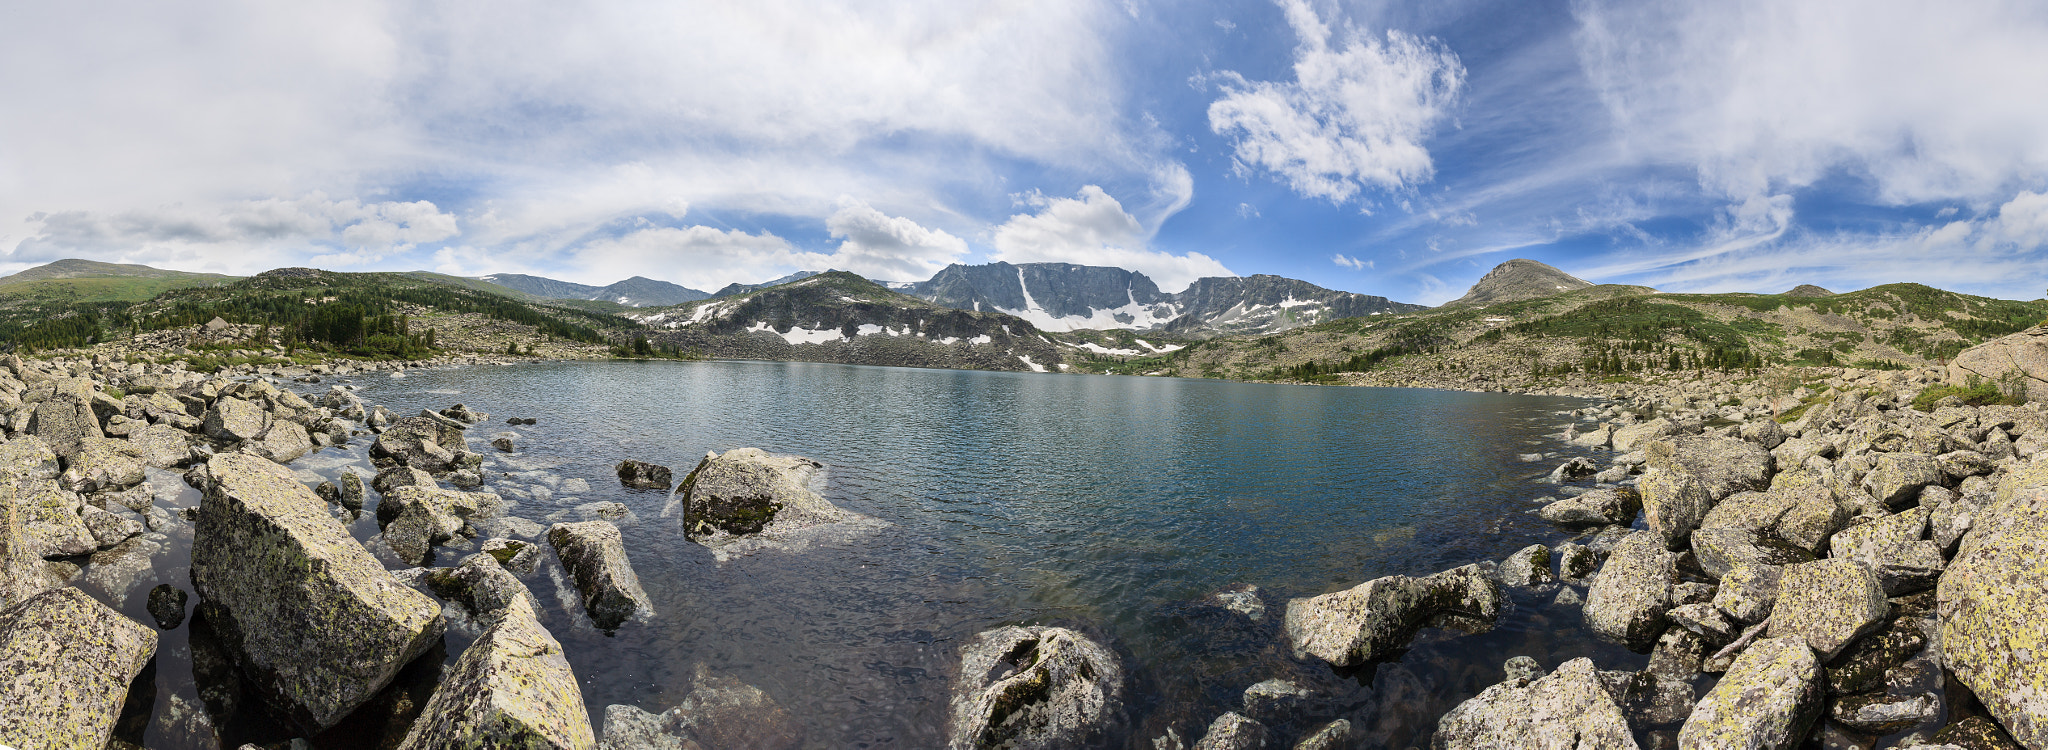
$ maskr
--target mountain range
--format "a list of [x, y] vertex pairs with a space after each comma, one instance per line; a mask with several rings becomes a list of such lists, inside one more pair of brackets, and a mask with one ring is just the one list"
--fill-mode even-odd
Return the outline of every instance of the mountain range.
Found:
[[543, 299], [607, 301], [627, 307], [642, 307], [672, 305], [711, 298], [713, 294], [663, 281], [636, 276], [602, 287], [593, 286], [523, 274], [503, 273], [473, 278]]

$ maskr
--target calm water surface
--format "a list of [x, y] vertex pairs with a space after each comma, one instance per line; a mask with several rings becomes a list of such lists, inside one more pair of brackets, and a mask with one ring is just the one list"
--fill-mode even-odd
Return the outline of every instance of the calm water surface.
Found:
[[[798, 718], [810, 747], [926, 748], [942, 743], [949, 683], [960, 646], [977, 632], [1007, 624], [1060, 624], [1086, 629], [1127, 656], [1135, 674], [1133, 746], [1171, 728], [1192, 743], [1211, 719], [1237, 706], [1246, 685], [1283, 676], [1333, 689], [1371, 728], [1369, 746], [1423, 744], [1440, 710], [1500, 679], [1500, 663], [1511, 654], [1535, 654], [1546, 669], [1571, 656], [1597, 655], [1603, 669], [1639, 668], [1641, 659], [1585, 639], [1576, 611], [1528, 594], [1494, 634], [1456, 639], [1424, 636], [1400, 663], [1354, 676], [1292, 661], [1273, 632], [1284, 599], [1342, 589], [1382, 575], [1431, 573], [1565, 537], [1533, 516], [1534, 499], [1558, 490], [1540, 480], [1566, 455], [1525, 463], [1520, 454], [1563, 451], [1552, 439], [1583, 400], [1421, 390], [1281, 386], [1178, 379], [1049, 375], [753, 362], [593, 362], [449, 369], [353, 380], [364, 399], [402, 415], [461, 402], [494, 418], [470, 431], [473, 447], [489, 454], [488, 487], [520, 501], [511, 513], [535, 521], [594, 500], [624, 502], [637, 516], [622, 525], [629, 554], [658, 614], [605, 637], [569, 606], [559, 576], [545, 569], [525, 581], [549, 607], [543, 621], [564, 644], [599, 731], [605, 705], [622, 702], [658, 712], [679, 703], [700, 667], [759, 686]], [[804, 455], [827, 464], [827, 499], [891, 525], [796, 552], [770, 551], [720, 562], [661, 515], [666, 493], [621, 489], [610, 466], [629, 457], [673, 466], [678, 480], [707, 452], [741, 447]], [[1256, 626], [1201, 605], [1210, 593], [1241, 582], [1264, 588], [1274, 609]], [[184, 628], [167, 634], [157, 673], [159, 715], [172, 695], [192, 693]], [[362, 448], [326, 450], [295, 465], [309, 482], [366, 464]], [[497, 431], [516, 431], [519, 452], [505, 457], [484, 444]], [[455, 634], [447, 642], [449, 663], [475, 634]], [[377, 533], [372, 519], [350, 527], [361, 538]], [[508, 416], [537, 418], [533, 427], [506, 427]], [[435, 564], [452, 565], [463, 553], [444, 551]]]

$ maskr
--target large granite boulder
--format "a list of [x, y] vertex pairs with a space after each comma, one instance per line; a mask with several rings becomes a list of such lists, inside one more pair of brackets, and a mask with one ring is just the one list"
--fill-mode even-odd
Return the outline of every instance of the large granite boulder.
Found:
[[1768, 489], [1776, 467], [1774, 456], [1769, 450], [1758, 444], [1735, 438], [1704, 436], [1680, 436], [1650, 442], [1644, 448], [1648, 464], [1652, 469], [1661, 468], [1683, 470], [1698, 480], [1712, 504], [1740, 490], [1760, 491]]
[[231, 453], [214, 457], [201, 470], [206, 499], [200, 506], [192, 547], [192, 578], [202, 600], [201, 613], [220, 636], [234, 663], [285, 720], [309, 733], [329, 728], [383, 688], [403, 666], [438, 642], [445, 626], [438, 603], [394, 579], [326, 510], [326, 505], [281, 465], [258, 456]]
[[2048, 748], [2048, 669], [2041, 660], [2048, 655], [2048, 589], [2048, 486], [2017, 490], [2008, 500], [1987, 510], [1987, 520], [1973, 528], [1939, 582], [1937, 591], [1940, 640], [1947, 667], [1982, 700], [1989, 711], [2023, 746]]
[[1666, 419], [1659, 418], [1635, 424], [1614, 428], [1611, 438], [1611, 447], [1617, 453], [1626, 454], [1642, 449], [1644, 445], [1653, 440], [1674, 434], [1678, 431], [1677, 425]]
[[393, 488], [378, 505], [377, 516], [383, 528], [386, 546], [407, 563], [421, 566], [429, 558], [433, 547], [451, 539], [463, 529], [466, 521], [487, 519], [497, 514], [503, 505], [496, 494], [471, 492], [407, 485]]
[[775, 522], [795, 520], [797, 516], [818, 516], [828, 521], [837, 520], [841, 512], [812, 489], [820, 478], [823, 465], [802, 457], [772, 454], [753, 448], [739, 448], [722, 454], [710, 453], [683, 481], [679, 493], [664, 514], [673, 515], [679, 502], [686, 531], [693, 539], [721, 534], [740, 535], [759, 533]]
[[146, 477], [146, 465], [141, 451], [129, 440], [98, 437], [86, 437], [79, 441], [78, 449], [67, 461], [67, 470], [58, 478], [61, 485], [74, 492], [87, 493], [122, 489], [141, 483]]
[[311, 452], [315, 447], [306, 429], [296, 421], [276, 420], [258, 439], [244, 444], [244, 450], [280, 463], [291, 462]]
[[0, 445], [0, 475], [9, 478], [18, 483], [33, 480], [53, 480], [59, 477], [61, 469], [58, 455], [38, 435], [17, 436]]
[[239, 398], [225, 396], [216, 400], [203, 419], [202, 429], [207, 436], [220, 440], [232, 442], [255, 440], [261, 437], [271, 424], [271, 415], [259, 405]]
[[1679, 732], [1678, 747], [1688, 749], [1745, 748], [1759, 750], [1787, 750], [1799, 746], [1822, 708], [1823, 694], [1820, 661], [1802, 638], [1788, 637], [1760, 641], [1749, 646], [1735, 660], [1716, 687], [1697, 704]]
[[1812, 552], [1818, 550], [1847, 520], [1847, 513], [1834, 499], [1830, 489], [1819, 484], [1777, 486], [1765, 492], [1743, 491], [1724, 498], [1710, 510], [1700, 524], [1700, 529], [1737, 528], [1752, 531], [1761, 537], [1779, 540]]
[[1718, 580], [1736, 567], [1745, 566], [1780, 566], [1812, 561], [1816, 557], [1808, 550], [1747, 529], [1737, 528], [1703, 528], [1693, 533], [1691, 546], [1700, 569]]
[[2024, 389], [2030, 400], [2048, 401], [2048, 325], [2041, 325], [1975, 346], [1956, 355], [1947, 368], [1946, 378], [1951, 384], [1965, 385], [1975, 381], [1993, 382], [2010, 379]]
[[629, 561], [618, 528], [605, 521], [556, 524], [548, 529], [547, 538], [573, 579], [592, 622], [601, 630], [613, 631], [638, 614], [652, 612], [652, 605]]
[[66, 490], [49, 480], [32, 480], [12, 488], [26, 547], [35, 557], [42, 558], [88, 554], [99, 548], [98, 541], [82, 517], [83, 501], [76, 493]]
[[1850, 643], [1879, 626], [1889, 610], [1887, 600], [1875, 573], [1866, 564], [1852, 559], [1832, 558], [1785, 567], [1779, 586], [1779, 592], [1770, 619], [1768, 634], [1770, 638], [1799, 637], [1824, 660], [1831, 659]]
[[641, 489], [668, 490], [673, 484], [672, 472], [669, 467], [628, 459], [615, 466], [615, 472], [623, 487]]
[[1649, 528], [1669, 550], [1684, 550], [1688, 544], [1691, 535], [1711, 510], [1714, 500], [1702, 482], [1685, 468], [1660, 468], [1647, 470], [1636, 485], [1641, 495], [1645, 519]]
[[1944, 475], [1933, 457], [1914, 453], [1885, 453], [1876, 457], [1876, 466], [1863, 479], [1863, 489], [1879, 501], [1893, 507], [1898, 507], [1916, 498], [1923, 488], [1943, 482]]
[[37, 595], [0, 612], [0, 744], [21, 748], [79, 748], [95, 750], [106, 746], [128, 696], [130, 684], [154, 655], [157, 642], [155, 631], [118, 613], [74, 588], [58, 588]]
[[999, 747], [1033, 750], [1102, 746], [1121, 731], [1127, 691], [1124, 668], [1114, 653], [1077, 632], [1063, 628], [1009, 626], [979, 634], [963, 648], [961, 670], [953, 683], [947, 750], [976, 750]]
[[1422, 627], [1442, 627], [1470, 634], [1490, 631], [1507, 603], [1502, 587], [1489, 570], [1475, 564], [1419, 578], [1397, 575], [1375, 579], [1353, 588], [1288, 602], [1283, 626], [1297, 658], [1316, 657], [1338, 667], [1359, 666], [1379, 661], [1403, 649]]
[[1266, 727], [1257, 721], [1236, 712], [1227, 712], [1211, 723], [1203, 737], [1194, 745], [1193, 750], [1265, 750], [1270, 734]]
[[419, 715], [400, 748], [404, 750], [438, 750], [442, 748], [524, 748], [555, 750], [589, 750], [597, 745], [576, 678], [559, 642], [539, 623], [529, 598], [513, 596], [495, 616], [495, 623], [457, 659]]
[[57, 455], [68, 458], [76, 453], [82, 441], [87, 438], [104, 438], [103, 417], [94, 410], [98, 394], [89, 378], [60, 378], [50, 381], [54, 390], [33, 405], [32, 416], [27, 431], [41, 438]]
[[1642, 499], [1634, 487], [1623, 487], [1596, 489], [1577, 496], [1553, 502], [1539, 510], [1539, 516], [1550, 522], [1568, 526], [1630, 525], [1641, 510]]
[[468, 450], [464, 428], [459, 424], [445, 418], [424, 415], [399, 419], [383, 430], [369, 451], [372, 457], [434, 473], [454, 470], [457, 459], [456, 453]]
[[1433, 750], [1489, 750], [1493, 748], [1526, 748], [1530, 750], [1576, 750], [1580, 748], [1634, 748], [1638, 747], [1624, 714], [1604, 685], [1591, 659], [1580, 658], [1561, 664], [1555, 672], [1532, 681], [1512, 680], [1494, 685], [1442, 716], [1431, 744]]
[[1607, 559], [1587, 595], [1583, 612], [1586, 625], [1596, 633], [1639, 652], [1648, 652], [1667, 626], [1666, 614], [1674, 605], [1673, 588], [1676, 583], [1678, 554], [1668, 551], [1657, 532], [1636, 531], [1624, 538]]
[[167, 424], [154, 424], [129, 434], [128, 440], [146, 466], [157, 468], [169, 468], [181, 465], [190, 460], [193, 436], [189, 432]]

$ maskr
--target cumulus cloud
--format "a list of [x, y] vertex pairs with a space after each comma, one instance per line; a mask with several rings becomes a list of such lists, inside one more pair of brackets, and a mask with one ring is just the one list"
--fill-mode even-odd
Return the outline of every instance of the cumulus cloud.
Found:
[[1298, 40], [1291, 82], [1254, 82], [1233, 73], [1221, 74], [1223, 96], [1209, 105], [1208, 118], [1212, 131], [1233, 138], [1235, 163], [1240, 173], [1267, 172], [1303, 196], [1344, 203], [1366, 188], [1397, 190], [1431, 179], [1435, 168], [1425, 142], [1457, 101], [1465, 83], [1465, 69], [1457, 56], [1441, 43], [1390, 29], [1382, 39], [1346, 23], [1332, 29], [1305, 0], [1278, 0]]
[[1144, 273], [1166, 292], [1182, 291], [1197, 278], [1213, 276], [1236, 276], [1218, 261], [1200, 253], [1177, 255], [1148, 248], [1149, 234], [1139, 220], [1099, 186], [1084, 186], [1075, 198], [1050, 198], [1033, 193], [1024, 199], [1039, 212], [1014, 215], [994, 230], [992, 261], [1017, 262], [1062, 262], [1086, 265], [1116, 266]]
[[2048, 100], [2022, 92], [2048, 91], [2048, 6], [2023, 3], [1927, 3], [1914, 0], [1813, 0], [1791, 3], [1757, 0], [1709, 3], [1639, 3], [1616, 0], [1581, 0], [1573, 6], [1581, 25], [1575, 38], [1583, 66], [1611, 113], [1627, 148], [1645, 162], [1693, 165], [1707, 188], [1738, 200], [1804, 187], [1842, 169], [1871, 179], [1882, 202], [1905, 203], [1953, 199], [1981, 201], [2048, 176]]
[[967, 254], [966, 241], [940, 230], [926, 228], [907, 218], [889, 216], [864, 203], [848, 199], [826, 222], [831, 236], [845, 239], [827, 261], [830, 267], [854, 272], [870, 278], [897, 281], [922, 281]]
[[197, 257], [209, 259], [208, 270], [259, 271], [308, 258], [336, 266], [359, 265], [411, 250], [419, 244], [444, 241], [461, 234], [455, 217], [427, 201], [366, 203], [358, 199], [332, 199], [317, 193], [300, 198], [244, 201], [210, 211], [173, 206], [108, 213], [73, 211], [31, 215], [29, 234], [4, 255], [10, 261], [29, 263], [83, 256], [120, 259], [124, 262], [154, 263]]

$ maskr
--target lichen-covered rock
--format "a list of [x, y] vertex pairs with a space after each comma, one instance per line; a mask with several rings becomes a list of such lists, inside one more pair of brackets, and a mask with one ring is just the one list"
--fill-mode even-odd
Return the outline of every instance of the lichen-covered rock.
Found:
[[305, 428], [298, 423], [284, 420], [276, 420], [258, 439], [244, 444], [245, 450], [280, 463], [287, 463], [302, 457], [315, 448]]
[[576, 584], [587, 612], [598, 629], [612, 632], [638, 613], [652, 613], [652, 605], [628, 559], [619, 529], [606, 521], [556, 524], [548, 529], [547, 537]]
[[1640, 652], [1648, 651], [1665, 628], [1667, 611], [1673, 606], [1672, 597], [1678, 555], [1666, 549], [1660, 536], [1652, 531], [1637, 531], [1627, 536], [1608, 558], [1589, 591], [1584, 611], [1585, 623], [1595, 633]]
[[2021, 750], [2002, 729], [1990, 720], [1982, 716], [1969, 716], [1955, 721], [1937, 732], [1933, 738], [1934, 747], [1943, 750], [1954, 748], [1958, 750]]
[[1619, 427], [1614, 430], [1611, 439], [1612, 449], [1617, 453], [1626, 454], [1642, 449], [1645, 444], [1652, 440], [1674, 434], [1678, 428], [1667, 419], [1659, 418], [1632, 425]]
[[1602, 526], [1615, 524], [1626, 525], [1632, 523], [1641, 509], [1641, 496], [1631, 487], [1598, 489], [1548, 504], [1539, 511], [1539, 516], [1550, 522], [1568, 526]]
[[1768, 489], [1776, 467], [1774, 455], [1761, 445], [1734, 438], [1703, 436], [1680, 436], [1648, 442], [1644, 447], [1648, 463], [1653, 470], [1661, 468], [1684, 471], [1697, 480], [1706, 493], [1709, 505], [1738, 491], [1760, 491]]
[[1950, 384], [1963, 385], [1978, 382], [1993, 382], [2010, 377], [2018, 380], [2031, 400], [2048, 401], [2048, 325], [2042, 325], [1986, 342], [1958, 353], [1948, 366], [1946, 377]]
[[1672, 624], [1700, 636], [1708, 643], [1716, 646], [1733, 641], [1738, 634], [1739, 625], [1717, 607], [1706, 602], [1676, 606], [1667, 613], [1667, 617]]
[[1887, 673], [1922, 651], [1927, 641], [1918, 621], [1912, 618], [1900, 618], [1889, 621], [1872, 633], [1860, 639], [1827, 664], [1825, 671], [1830, 693], [1840, 695], [1880, 690], [1885, 687]]
[[1777, 539], [1810, 551], [1816, 550], [1847, 521], [1847, 515], [1826, 487], [1813, 484], [1798, 486], [1778, 486], [1764, 492], [1738, 492], [1717, 503], [1701, 522], [1700, 529], [1727, 528], [1746, 529], [1766, 538]]
[[1831, 659], [1852, 642], [1881, 624], [1888, 611], [1887, 600], [1876, 576], [1865, 564], [1855, 560], [1832, 558], [1785, 567], [1767, 635], [1772, 638], [1799, 637], [1823, 659]]
[[21, 514], [20, 520], [25, 536], [25, 547], [36, 557], [52, 557], [88, 554], [99, 548], [98, 541], [82, 518], [83, 501], [74, 493], [63, 489], [50, 480], [35, 480], [15, 487], [15, 502]]
[[438, 603], [396, 581], [326, 510], [326, 506], [283, 466], [257, 456], [231, 453], [214, 457], [203, 467], [206, 498], [199, 509], [192, 550], [192, 575], [208, 622], [219, 632], [233, 661], [285, 720], [310, 733], [330, 727], [388, 684], [397, 671], [440, 639], [444, 626]]
[[480, 520], [496, 514], [501, 506], [498, 496], [488, 493], [476, 493], [408, 485], [395, 487], [383, 499], [378, 508], [379, 521], [383, 526], [386, 545], [405, 562], [415, 565], [425, 564], [433, 547], [451, 539], [464, 528], [465, 520]]
[[130, 441], [100, 437], [85, 437], [79, 441], [77, 452], [68, 460], [68, 469], [60, 476], [59, 483], [71, 491], [85, 493], [123, 489], [140, 483], [146, 478], [145, 465], [141, 453]]
[[1550, 547], [1536, 543], [1509, 556], [1499, 567], [1499, 577], [1504, 584], [1517, 587], [1530, 588], [1543, 586], [1554, 582], [1556, 578], [1552, 571]]
[[261, 406], [235, 397], [225, 396], [216, 400], [204, 417], [202, 429], [206, 435], [219, 440], [237, 442], [258, 439], [270, 425], [271, 417]]
[[484, 541], [479, 548], [482, 554], [489, 555], [508, 571], [522, 575], [534, 572], [539, 559], [539, 546], [527, 542], [502, 538], [493, 538]]
[[1712, 528], [1698, 530], [1692, 534], [1692, 548], [1701, 569], [1709, 575], [1719, 577], [1740, 566], [1775, 567], [1811, 561], [1815, 556], [1808, 550], [1777, 539], [1763, 536], [1756, 532], [1738, 528]]
[[1877, 456], [1875, 468], [1863, 479], [1863, 488], [1879, 501], [1893, 507], [1898, 507], [1916, 498], [1924, 487], [1941, 483], [1943, 475], [1935, 460], [1929, 456], [1913, 453], [1887, 453]]
[[1335, 750], [1350, 747], [1355, 733], [1352, 723], [1345, 718], [1328, 722], [1309, 733], [1295, 745], [1294, 750]]
[[1103, 745], [1122, 729], [1126, 691], [1124, 667], [1112, 652], [1075, 631], [1062, 628], [1010, 626], [980, 633], [963, 648], [961, 669], [953, 683], [947, 750], [978, 750], [998, 747], [1045, 750]]
[[1404, 648], [1417, 631], [1426, 626], [1443, 627], [1471, 634], [1490, 630], [1507, 602], [1499, 584], [1482, 566], [1470, 565], [1420, 578], [1396, 575], [1375, 579], [1353, 588], [1288, 602], [1283, 626], [1297, 658], [1316, 657], [1338, 667], [1358, 666], [1378, 661]]
[[421, 712], [400, 748], [406, 750], [525, 748], [556, 750], [589, 750], [596, 745], [578, 683], [558, 641], [537, 621], [530, 599], [513, 596], [497, 614], [495, 623], [457, 659]]
[[338, 502], [341, 506], [350, 510], [360, 511], [364, 506], [365, 493], [362, 478], [350, 470], [345, 469], [340, 472], [338, 484], [339, 493]]
[[2036, 487], [2016, 491], [2008, 500], [1992, 507], [1985, 522], [1971, 532], [1941, 578], [1937, 589], [1941, 648], [1948, 667], [1986, 706], [1990, 714], [2025, 747], [2048, 747], [2048, 671], [2041, 660], [2048, 655], [2048, 620], [2041, 613], [2048, 610], [2048, 488]]
[[54, 480], [61, 474], [57, 455], [40, 436], [17, 436], [5, 443], [0, 443], [0, 476], [10, 477], [17, 482], [36, 480]]
[[[394, 466], [380, 471], [371, 481], [372, 488], [384, 495], [390, 495], [396, 488], [411, 486], [431, 488], [439, 486], [431, 474], [424, 470], [408, 466]], [[394, 511], [390, 514], [390, 518], [395, 519], [398, 513]]]
[[1760, 750], [1786, 750], [1798, 746], [1822, 708], [1821, 663], [1801, 638], [1779, 638], [1759, 641], [1743, 651], [1712, 691], [1697, 704], [1678, 735], [1680, 749], [1753, 748]]
[[60, 378], [53, 382], [55, 386], [54, 392], [42, 401], [35, 403], [29, 412], [32, 416], [27, 431], [40, 438], [59, 456], [68, 458], [75, 455], [82, 441], [88, 438], [105, 438], [101, 417], [94, 409], [95, 393], [91, 380], [83, 378]]
[[615, 466], [615, 471], [621, 484], [626, 488], [665, 490], [669, 489], [673, 483], [672, 473], [669, 467], [628, 459]]
[[87, 504], [82, 510], [80, 517], [101, 548], [112, 547], [144, 531], [144, 525], [138, 521], [123, 517]]
[[1713, 602], [1715, 606], [1736, 620], [1747, 623], [1760, 622], [1769, 615], [1775, 604], [1783, 569], [1775, 566], [1738, 565], [1720, 578]]
[[1633, 748], [1638, 747], [1625, 716], [1600, 679], [1591, 660], [1582, 658], [1568, 661], [1551, 674], [1525, 684], [1507, 682], [1496, 684], [1444, 714], [1431, 741], [1433, 750], [1490, 750], [1494, 748], [1526, 748], [1530, 750], [1590, 750], [1594, 748]]
[[1650, 530], [1655, 533], [1667, 550], [1683, 550], [1688, 544], [1692, 533], [1704, 519], [1712, 507], [1713, 500], [1703, 483], [1684, 469], [1652, 468], [1643, 475], [1637, 486], [1641, 495], [1645, 519]]
[[182, 465], [191, 459], [192, 434], [169, 424], [154, 424], [130, 434], [127, 439], [145, 465], [154, 468], [169, 468]]
[[673, 515], [680, 508], [686, 531], [693, 539], [718, 533], [741, 535], [758, 533], [785, 516], [817, 515], [836, 521], [841, 512], [811, 489], [820, 476], [822, 464], [801, 457], [770, 454], [755, 448], [740, 448], [721, 454], [709, 454], [686, 478], [664, 515]]
[[155, 653], [157, 633], [70, 587], [46, 591], [0, 613], [0, 743], [18, 748], [98, 750], [106, 746], [128, 696], [130, 684]]
[[455, 451], [467, 451], [467, 442], [463, 427], [452, 420], [427, 416], [418, 416], [399, 419], [386, 428], [373, 444], [370, 452], [373, 458], [385, 459], [396, 463], [434, 473], [449, 471], [455, 468]]
[[1550, 475], [1548, 480], [1553, 484], [1594, 475], [1600, 471], [1599, 465], [1584, 457], [1574, 457], [1557, 466]]
[[493, 434], [490, 444], [494, 449], [504, 453], [513, 453], [516, 449], [515, 440], [519, 437], [517, 433], [506, 431]]
[[488, 554], [478, 553], [466, 557], [453, 567], [428, 569], [421, 577], [421, 582], [443, 599], [459, 604], [475, 620], [488, 626], [502, 616], [516, 599], [524, 600], [537, 611], [538, 603], [522, 583]]

